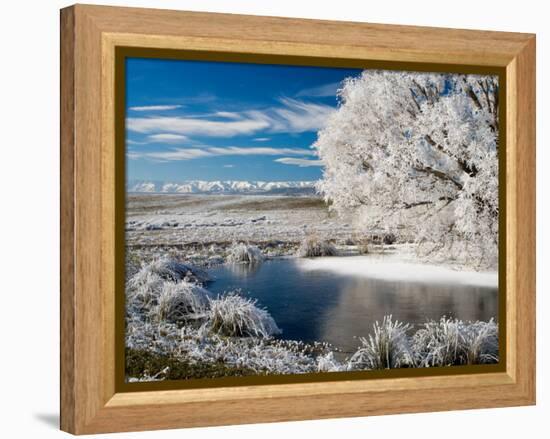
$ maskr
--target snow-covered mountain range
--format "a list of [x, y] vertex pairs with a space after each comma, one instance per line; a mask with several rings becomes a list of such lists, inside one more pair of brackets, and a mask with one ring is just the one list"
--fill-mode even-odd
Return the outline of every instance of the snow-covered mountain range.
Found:
[[149, 193], [179, 193], [196, 194], [221, 193], [238, 194], [242, 193], [255, 194], [311, 194], [315, 193], [315, 181], [238, 181], [234, 180], [224, 181], [213, 181], [191, 180], [178, 183], [163, 182], [155, 181], [130, 181], [128, 185], [128, 192]]

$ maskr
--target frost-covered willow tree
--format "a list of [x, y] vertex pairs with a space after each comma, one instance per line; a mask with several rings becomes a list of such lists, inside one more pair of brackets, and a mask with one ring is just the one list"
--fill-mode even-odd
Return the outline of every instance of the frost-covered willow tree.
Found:
[[366, 70], [359, 77], [346, 79], [339, 93], [340, 105], [318, 136], [315, 146], [324, 167], [324, 175], [317, 187], [338, 213], [354, 213], [359, 227], [365, 230], [389, 230], [406, 239], [414, 239], [418, 244], [418, 250], [424, 257], [446, 261], [452, 259], [480, 268], [495, 268], [498, 260], [498, 142], [499, 136], [498, 103], [498, 78], [493, 76], [401, 72]]

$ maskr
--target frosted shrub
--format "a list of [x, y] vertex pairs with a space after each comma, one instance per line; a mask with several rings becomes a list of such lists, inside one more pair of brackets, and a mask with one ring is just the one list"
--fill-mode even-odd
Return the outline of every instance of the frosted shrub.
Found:
[[360, 340], [362, 344], [349, 360], [348, 365], [348, 369], [385, 369], [405, 367], [410, 366], [413, 360], [407, 336], [407, 332], [411, 329], [410, 325], [402, 323], [398, 321], [392, 321], [392, 315], [384, 317], [381, 325], [377, 321], [373, 326], [374, 334], [370, 334], [367, 338], [361, 337]]
[[208, 291], [194, 283], [182, 281], [177, 283], [165, 282], [162, 290], [158, 298], [157, 305], [152, 309], [151, 316], [156, 319], [161, 321], [165, 320], [170, 322], [177, 323], [204, 318], [206, 314], [208, 306]]
[[256, 301], [242, 297], [235, 292], [232, 292], [213, 300], [210, 300], [209, 322], [211, 330], [215, 333], [221, 334], [226, 336], [241, 337], [245, 336], [264, 337], [268, 337], [281, 332], [273, 319], [267, 311], [256, 306]]
[[242, 243], [236, 243], [229, 249], [229, 253], [227, 258], [229, 262], [236, 263], [257, 263], [263, 261], [264, 257], [261, 251], [257, 246], [249, 245]]
[[498, 361], [498, 326], [492, 319], [488, 322], [465, 323], [461, 320], [442, 318], [438, 322], [432, 321], [425, 323], [423, 328], [417, 331], [412, 338], [412, 342], [415, 353], [417, 367], [464, 365], [493, 363]]
[[307, 236], [303, 241], [298, 249], [297, 256], [304, 257], [311, 257], [332, 256], [337, 256], [337, 251], [333, 244], [325, 240], [322, 240], [315, 236]]

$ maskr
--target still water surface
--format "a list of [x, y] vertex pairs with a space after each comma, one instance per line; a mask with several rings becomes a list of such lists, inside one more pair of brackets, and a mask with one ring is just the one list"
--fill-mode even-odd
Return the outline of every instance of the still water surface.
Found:
[[219, 266], [208, 271], [215, 280], [208, 287], [215, 295], [235, 289], [240, 289], [249, 297], [257, 299], [259, 305], [267, 309], [283, 332], [281, 338], [306, 341], [326, 341], [345, 352], [354, 351], [359, 343], [356, 337], [365, 336], [372, 332], [372, 326], [375, 321], [381, 321], [384, 315], [392, 314], [394, 318], [417, 326], [429, 319], [438, 319], [443, 316], [455, 317], [464, 320], [488, 320], [498, 316], [498, 290], [496, 286], [462, 284], [454, 281], [430, 280], [429, 276], [419, 282], [418, 277], [413, 281], [383, 279], [350, 273], [340, 273], [324, 269], [304, 269], [303, 263], [296, 258], [267, 261], [256, 265], [239, 264]]

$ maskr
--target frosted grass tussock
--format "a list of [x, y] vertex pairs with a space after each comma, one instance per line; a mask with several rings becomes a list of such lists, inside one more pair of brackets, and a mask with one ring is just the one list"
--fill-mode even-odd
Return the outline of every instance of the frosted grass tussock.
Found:
[[333, 352], [329, 352], [324, 355], [319, 355], [317, 358], [317, 372], [333, 372], [344, 371], [345, 367], [339, 362], [335, 358]]
[[156, 306], [152, 308], [150, 315], [153, 319], [177, 323], [204, 318], [206, 315], [208, 307], [208, 291], [196, 284], [184, 281], [176, 283], [165, 282], [158, 298]]
[[145, 268], [137, 272], [127, 283], [126, 294], [127, 306], [127, 310], [136, 312], [140, 310], [149, 310], [156, 302], [163, 288], [165, 281], [157, 274]]
[[492, 318], [489, 322], [464, 322], [460, 320], [443, 318], [438, 321], [432, 321], [425, 323], [423, 328], [417, 331], [412, 338], [412, 343], [416, 358], [416, 367], [464, 365], [495, 363], [499, 359], [498, 338], [498, 326]]
[[248, 245], [244, 243], [234, 243], [230, 249], [227, 258], [228, 261], [234, 263], [257, 263], [263, 261], [264, 257], [260, 249], [256, 246], [252, 245]]
[[208, 276], [199, 269], [162, 258], [144, 266], [127, 281], [127, 311], [131, 313], [144, 313], [155, 319], [175, 321], [181, 321], [192, 317], [196, 314], [204, 314], [208, 305], [207, 291], [200, 285], [208, 280]]
[[361, 345], [348, 361], [348, 369], [352, 370], [361, 369], [366, 369], [370, 370], [398, 368], [410, 366], [413, 362], [413, 355], [408, 341], [407, 333], [412, 327], [408, 324], [404, 324], [398, 321], [393, 321], [391, 315], [385, 316], [381, 324], [377, 321], [373, 326], [373, 333], [366, 338], [360, 337]]
[[492, 318], [489, 322], [477, 322], [469, 324], [463, 334], [463, 354], [466, 361], [465, 364], [478, 364], [493, 363], [498, 361], [499, 354], [498, 333], [498, 327]]
[[256, 306], [256, 301], [239, 296], [238, 291], [234, 291], [210, 301], [209, 322], [210, 328], [213, 332], [227, 336], [240, 337], [246, 336], [261, 337], [267, 337], [277, 334], [281, 332], [274, 320], [267, 311]]
[[321, 239], [316, 236], [307, 236], [303, 241], [297, 251], [297, 255], [301, 257], [312, 257], [333, 256], [337, 256], [338, 253], [334, 245], [327, 241]]
[[458, 357], [460, 348], [460, 329], [457, 321], [443, 317], [439, 322], [431, 321], [424, 324], [424, 328], [417, 331], [413, 337], [413, 345], [416, 356], [416, 364], [421, 367], [444, 366], [453, 365]]
[[154, 274], [164, 280], [173, 282], [184, 281], [204, 284], [210, 281], [208, 274], [202, 270], [189, 264], [186, 264], [172, 260], [166, 257], [162, 257], [153, 261], [150, 263], [143, 266], [130, 280], [128, 284], [128, 288], [133, 288], [144, 282], [149, 274]]

